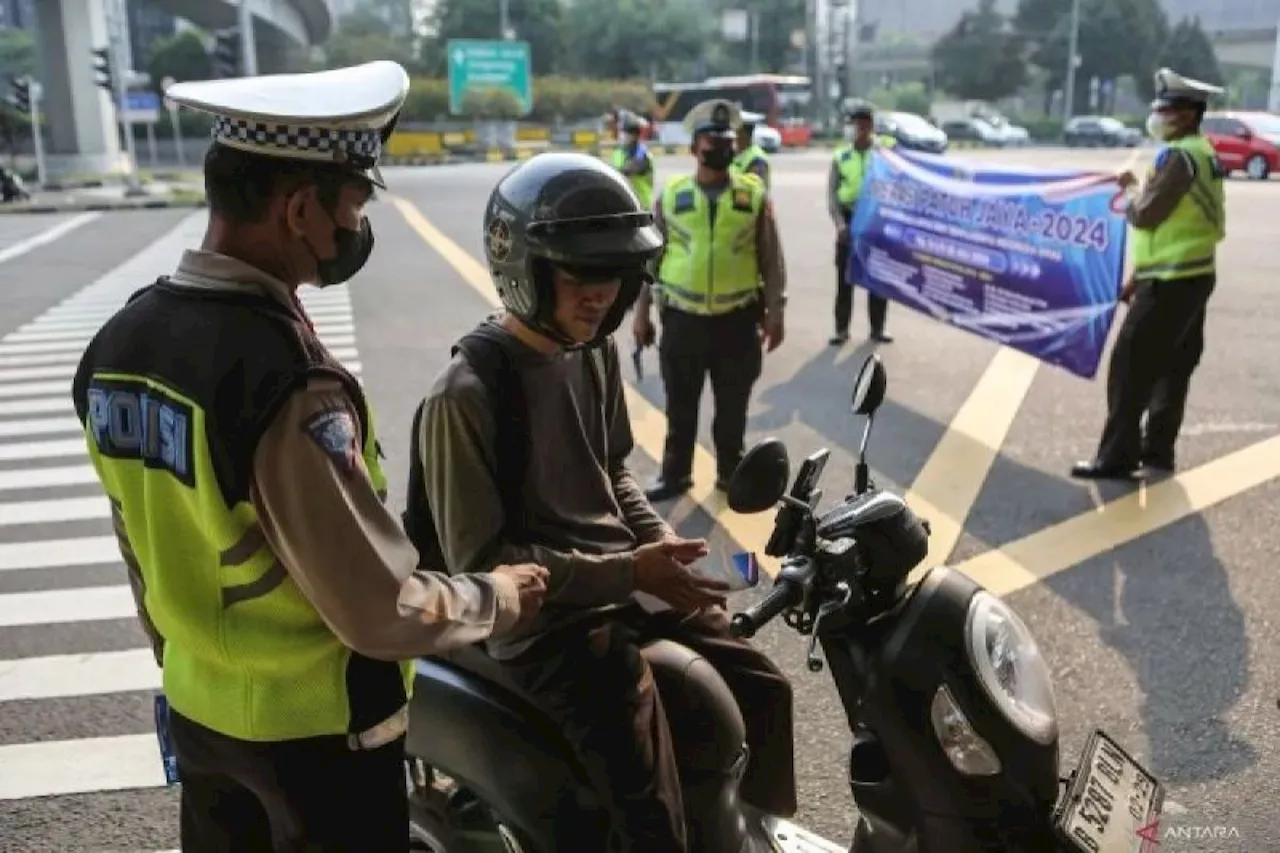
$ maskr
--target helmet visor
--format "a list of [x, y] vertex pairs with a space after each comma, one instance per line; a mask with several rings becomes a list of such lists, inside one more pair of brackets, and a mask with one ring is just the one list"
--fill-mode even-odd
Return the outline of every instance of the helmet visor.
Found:
[[653, 223], [652, 213], [644, 212], [606, 216], [534, 222], [527, 227], [526, 236], [532, 253], [570, 269], [595, 271], [581, 280], [613, 278], [618, 274], [644, 265], [660, 251], [663, 245], [661, 233]]

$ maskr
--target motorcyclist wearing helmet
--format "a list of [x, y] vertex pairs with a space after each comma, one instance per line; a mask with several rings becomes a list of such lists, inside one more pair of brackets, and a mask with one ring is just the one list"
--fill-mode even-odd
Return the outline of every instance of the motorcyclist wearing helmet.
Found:
[[[662, 636], [689, 646], [719, 670], [737, 698], [747, 724], [751, 761], [741, 790], [745, 799], [772, 814], [791, 815], [795, 808], [790, 686], [766, 656], [727, 634], [724, 585], [699, 578], [689, 566], [708, 552], [704, 541], [681, 539], [655, 512], [627, 466], [633, 443], [616, 347], [611, 336], [647, 278], [647, 266], [663, 245], [661, 234], [623, 176], [593, 156], [548, 152], [515, 167], [496, 187], [485, 210], [486, 258], [504, 310], [480, 326], [506, 353], [522, 405], [519, 416], [488, 392], [464, 350], [443, 370], [423, 408], [419, 439], [423, 457], [436, 462], [422, 479], [447, 564], [452, 572], [482, 571], [521, 554], [549, 569], [546, 605], [530, 629], [487, 644], [490, 653], [563, 729], [611, 805], [622, 849], [659, 853], [683, 853], [687, 846], [681, 791], [667, 720], [639, 645]], [[522, 458], [514, 485], [511, 446], [531, 448]]]
[[[853, 282], [847, 281], [846, 276], [851, 245], [849, 226], [866, 177], [872, 151], [878, 145], [892, 146], [892, 140], [877, 140], [874, 134], [874, 112], [870, 104], [855, 102], [845, 107], [845, 143], [834, 151], [829, 175], [828, 207], [836, 232], [835, 262], [836, 266], [835, 331], [829, 342], [836, 347], [848, 341], [853, 305]], [[883, 297], [868, 291], [867, 306], [872, 341], [888, 343], [894, 339], [885, 329], [888, 301]]]
[[620, 110], [617, 120], [620, 144], [614, 151], [612, 157], [612, 165], [628, 178], [641, 203], [646, 209], [651, 206], [654, 186], [654, 162], [648, 149], [641, 141], [641, 135], [647, 122], [641, 117], [627, 110]]

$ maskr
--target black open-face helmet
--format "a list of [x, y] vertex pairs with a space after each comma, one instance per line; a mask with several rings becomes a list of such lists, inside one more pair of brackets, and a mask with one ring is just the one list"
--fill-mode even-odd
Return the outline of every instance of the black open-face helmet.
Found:
[[[593, 156], [571, 153], [547, 153], [533, 157], [511, 170], [492, 191], [484, 216], [485, 252], [491, 274], [504, 308], [537, 331], [568, 347], [599, 345], [616, 330], [649, 278], [648, 267], [664, 245], [661, 234], [625, 177]], [[554, 324], [553, 266], [560, 266], [582, 282], [621, 279], [622, 289], [593, 340], [583, 345], [569, 337]]]

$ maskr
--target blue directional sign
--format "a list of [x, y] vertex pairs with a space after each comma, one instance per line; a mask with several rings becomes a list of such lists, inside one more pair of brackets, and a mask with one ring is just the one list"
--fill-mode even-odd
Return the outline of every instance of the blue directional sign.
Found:
[[138, 90], [133, 90], [125, 93], [124, 119], [127, 123], [136, 124], [146, 124], [155, 123], [158, 119], [161, 104], [159, 95], [152, 91]]
[[529, 42], [519, 41], [492, 41], [453, 39], [447, 42], [450, 113], [460, 114], [466, 94], [475, 89], [495, 88], [510, 91], [522, 105], [522, 115], [532, 111], [533, 99]]

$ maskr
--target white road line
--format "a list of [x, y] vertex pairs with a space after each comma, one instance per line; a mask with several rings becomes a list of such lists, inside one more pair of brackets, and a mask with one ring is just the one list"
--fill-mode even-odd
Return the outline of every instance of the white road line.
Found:
[[38, 319], [25, 324], [17, 329], [16, 333], [45, 332], [78, 332], [91, 335], [97, 332], [108, 318], [76, 319], [62, 320], [57, 318], [51, 319], [43, 316]]
[[45, 354], [0, 356], [0, 368], [6, 368], [61, 364], [77, 365], [83, 354], [78, 352], [57, 352]]
[[122, 562], [118, 544], [114, 535], [11, 543], [0, 543], [0, 571], [14, 571], [75, 566], [110, 565]]
[[341, 348], [329, 348], [330, 354], [344, 363], [348, 360], [355, 360], [358, 356], [358, 351], [353, 347], [343, 347]]
[[335, 348], [348, 347], [353, 347], [355, 344], [355, 339], [353, 335], [328, 336], [320, 333], [319, 337], [324, 345], [332, 352]]
[[343, 366], [354, 376], [359, 377], [362, 373], [362, 364], [357, 361], [350, 361], [350, 362], [343, 360]]
[[70, 399], [71, 387], [70, 382], [62, 381], [47, 381], [43, 382], [18, 383], [7, 385], [0, 385], [0, 397], [33, 397], [63, 393]]
[[51, 523], [110, 518], [110, 503], [106, 496], [90, 496], [26, 501], [15, 503], [0, 503], [0, 526], [7, 526]]
[[162, 787], [165, 783], [157, 739], [154, 733], [16, 744], [0, 746], [0, 765], [6, 769], [0, 776], [0, 801], [92, 792]]
[[43, 488], [78, 485], [89, 485], [99, 482], [93, 465], [77, 465], [24, 469], [0, 470], [0, 491]]
[[76, 456], [87, 456], [87, 448], [85, 438], [79, 438], [7, 444], [0, 444], [0, 460], [5, 461]]
[[[9, 627], [137, 618], [137, 611], [130, 586], [120, 585], [4, 594], [0, 596], [0, 628]], [[1, 759], [0, 766], [8, 766]]]
[[163, 676], [150, 649], [142, 648], [123, 651], [24, 658], [13, 660], [0, 660], [0, 701], [36, 700], [160, 689]]
[[76, 370], [77, 364], [55, 365], [5, 369], [0, 365], [0, 382], [10, 382], [23, 380], [72, 378]]
[[350, 323], [334, 324], [326, 324], [322, 322], [318, 322], [313, 324], [317, 334], [322, 337], [340, 335], [354, 335], [355, 329], [354, 325]]
[[0, 251], [0, 263], [14, 259], [34, 249], [52, 242], [72, 231], [98, 218], [101, 214], [97, 212], [87, 212], [62, 222]]
[[48, 342], [79, 342], [83, 346], [87, 346], [94, 334], [81, 330], [66, 331], [62, 330], [47, 331], [13, 332], [4, 337], [5, 344]]
[[[83, 428], [78, 419], [72, 415], [68, 417], [46, 418], [23, 420], [0, 421], [0, 438], [55, 433], [83, 433]], [[0, 472], [0, 482], [6, 474], [10, 472]]]
[[63, 413], [74, 413], [74, 407], [69, 393], [64, 395], [12, 401], [0, 401], [0, 416]]
[[88, 340], [78, 342], [50, 341], [7, 343], [0, 342], [0, 355], [26, 355], [40, 353], [71, 353], [82, 354], [87, 345]]

